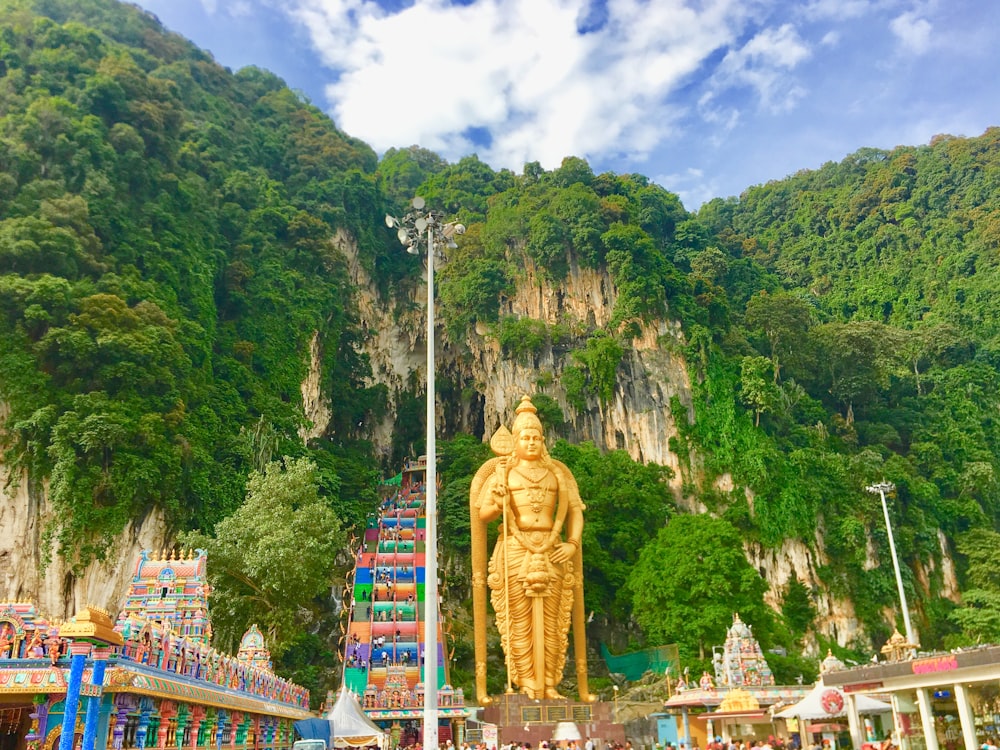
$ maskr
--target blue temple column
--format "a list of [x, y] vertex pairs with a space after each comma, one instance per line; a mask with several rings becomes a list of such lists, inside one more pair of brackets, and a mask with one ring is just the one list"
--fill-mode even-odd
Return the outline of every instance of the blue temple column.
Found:
[[229, 714], [225, 709], [219, 708], [217, 712], [217, 722], [216, 733], [213, 744], [220, 750], [223, 746], [223, 739], [226, 726], [229, 719]]
[[109, 646], [98, 646], [93, 648], [93, 655], [91, 684], [96, 690], [96, 694], [88, 698], [87, 705], [82, 746], [82, 750], [95, 750], [96, 733], [102, 697], [101, 696], [107, 660], [111, 650]]
[[90, 653], [92, 646], [89, 642], [78, 641], [70, 644], [71, 664], [64, 707], [64, 713], [61, 733], [59, 741], [59, 750], [73, 750], [75, 728], [79, 704], [81, 684], [86, 658]]
[[[64, 708], [63, 722], [59, 743], [59, 750], [73, 750], [82, 679], [86, 658], [94, 647], [116, 646], [120, 648], [123, 644], [123, 636], [114, 630], [114, 624], [108, 611], [87, 605], [75, 617], [59, 629], [59, 635], [70, 642], [71, 663]], [[95, 711], [99, 710], [100, 701], [96, 700]], [[101, 661], [106, 663], [107, 655], [106, 651]], [[99, 716], [99, 712], [92, 721], [95, 721]]]
[[139, 704], [140, 714], [135, 736], [135, 747], [141, 750], [146, 747], [147, 739], [147, 735], [149, 730], [151, 714], [154, 708], [152, 699], [146, 697], [142, 697]]

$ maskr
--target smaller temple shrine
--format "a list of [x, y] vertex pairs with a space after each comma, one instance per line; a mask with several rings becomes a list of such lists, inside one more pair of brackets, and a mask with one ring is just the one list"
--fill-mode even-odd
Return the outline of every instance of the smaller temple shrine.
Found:
[[107, 611], [88, 606], [67, 623], [52, 623], [38, 613], [32, 603], [0, 603], [0, 741], [4, 750], [114, 750], [149, 749], [282, 750], [293, 745], [293, 722], [310, 716], [308, 691], [275, 675], [262, 633], [254, 625], [244, 634], [237, 656], [225, 655], [212, 647], [205, 551], [199, 550], [185, 554], [141, 552], [117, 622]]
[[714, 653], [713, 662], [716, 683], [720, 686], [733, 688], [752, 687], [769, 687], [774, 685], [774, 679], [760, 646], [749, 626], [741, 621], [737, 612], [732, 625], [729, 629], [722, 651]]
[[696, 683], [681, 676], [676, 685], [676, 693], [665, 702], [665, 709], [679, 718], [681, 724], [678, 735], [687, 745], [705, 747], [709, 737], [721, 736], [724, 742], [737, 737], [745, 740], [766, 739], [773, 731], [769, 710], [772, 705], [797, 702], [808, 692], [809, 688], [801, 686], [776, 686], [773, 674], [750, 626], [742, 621], [736, 612], [722, 647], [714, 652], [712, 674], [705, 671]]

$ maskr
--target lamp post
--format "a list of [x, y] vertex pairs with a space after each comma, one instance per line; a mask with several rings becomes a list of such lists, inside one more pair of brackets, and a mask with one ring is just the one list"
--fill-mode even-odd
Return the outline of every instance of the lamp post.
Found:
[[899, 564], [886, 499], [886, 493], [894, 491], [896, 486], [890, 482], [884, 481], [866, 487], [866, 491], [879, 494], [887, 530], [888, 538], [904, 623], [907, 642], [911, 644], [916, 644], [913, 633]]
[[618, 723], [618, 702], [619, 688], [617, 685], [613, 685], [614, 699], [614, 723]]
[[426, 246], [427, 270], [427, 365], [426, 429], [425, 528], [424, 674], [423, 745], [426, 750], [437, 750], [438, 746], [438, 602], [435, 414], [434, 295], [434, 264], [435, 242], [456, 248], [453, 237], [464, 232], [466, 227], [456, 222], [443, 223], [441, 212], [425, 210], [425, 200], [418, 196], [412, 200], [412, 210], [400, 220], [390, 215], [385, 216], [386, 225], [397, 230], [397, 237], [411, 255], [420, 255], [422, 245]]

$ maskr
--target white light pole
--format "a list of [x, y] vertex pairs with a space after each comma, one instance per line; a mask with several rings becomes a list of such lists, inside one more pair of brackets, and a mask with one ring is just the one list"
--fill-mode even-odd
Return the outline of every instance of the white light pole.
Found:
[[884, 481], [865, 487], [869, 493], [879, 493], [887, 530], [888, 538], [904, 623], [906, 641], [911, 644], [916, 644], [911, 624], [907, 602], [895, 545], [886, 499], [886, 493], [895, 491], [895, 485], [890, 482]]
[[420, 244], [426, 244], [427, 260], [427, 361], [425, 515], [426, 522], [425, 535], [424, 670], [423, 747], [427, 750], [437, 750], [438, 746], [438, 603], [437, 540], [435, 411], [434, 298], [434, 262], [435, 242], [457, 248], [452, 237], [464, 233], [465, 227], [457, 222], [442, 223], [440, 212], [424, 211], [425, 200], [418, 196], [412, 200], [413, 210], [399, 220], [389, 214], [384, 218], [388, 227], [398, 229], [397, 236], [410, 254], [420, 255]]

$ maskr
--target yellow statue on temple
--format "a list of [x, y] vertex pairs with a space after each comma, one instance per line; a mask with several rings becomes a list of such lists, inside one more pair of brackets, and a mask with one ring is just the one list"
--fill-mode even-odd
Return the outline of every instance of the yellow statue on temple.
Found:
[[[511, 432], [502, 426], [490, 442], [496, 457], [487, 461], [477, 472], [470, 489], [477, 696], [481, 703], [489, 702], [486, 685], [486, 590], [488, 586], [507, 666], [509, 690], [511, 682], [532, 699], [561, 699], [557, 689], [563, 677], [571, 621], [573, 626], [578, 684], [581, 700], [590, 700], [587, 677], [581, 544], [584, 508], [575, 479], [567, 467], [547, 454], [542, 427], [530, 398], [525, 395], [517, 409]], [[486, 559], [486, 524], [500, 519], [497, 543], [487, 566]]]

